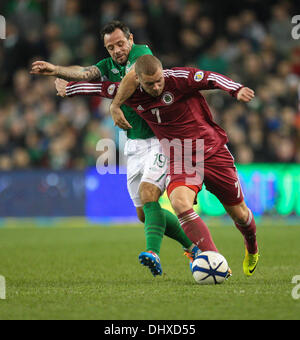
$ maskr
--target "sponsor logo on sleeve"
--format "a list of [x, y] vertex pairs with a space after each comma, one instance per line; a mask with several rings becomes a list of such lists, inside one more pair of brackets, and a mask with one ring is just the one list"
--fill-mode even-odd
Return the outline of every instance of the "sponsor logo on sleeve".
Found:
[[204, 77], [204, 73], [203, 71], [199, 71], [195, 73], [194, 79], [196, 82], [200, 82]]
[[113, 95], [114, 92], [116, 88], [116, 85], [115, 84], [111, 84], [108, 88], [107, 91], [109, 95]]

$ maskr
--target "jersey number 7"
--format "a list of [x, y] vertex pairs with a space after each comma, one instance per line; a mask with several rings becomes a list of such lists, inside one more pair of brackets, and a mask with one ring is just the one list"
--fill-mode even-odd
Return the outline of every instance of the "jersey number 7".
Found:
[[160, 124], [162, 121], [161, 122], [160, 112], [158, 108], [155, 108], [151, 110], [151, 113], [154, 115], [156, 115], [158, 123]]

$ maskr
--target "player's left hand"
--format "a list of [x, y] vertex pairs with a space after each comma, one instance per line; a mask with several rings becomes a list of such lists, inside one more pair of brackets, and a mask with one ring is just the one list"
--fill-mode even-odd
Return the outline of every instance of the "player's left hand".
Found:
[[123, 112], [120, 108], [119, 106], [115, 105], [112, 103], [110, 107], [110, 112], [116, 127], [117, 126], [120, 127], [122, 129], [127, 130], [132, 128], [132, 127], [126, 119]]
[[244, 87], [240, 89], [237, 95], [237, 100], [242, 101], [246, 103], [251, 101], [255, 96], [255, 94], [253, 90], [249, 88], [245, 87]]
[[55, 81], [55, 85], [57, 92], [57, 96], [66, 97], [66, 89], [68, 82], [62, 79], [58, 78], [57, 77]]

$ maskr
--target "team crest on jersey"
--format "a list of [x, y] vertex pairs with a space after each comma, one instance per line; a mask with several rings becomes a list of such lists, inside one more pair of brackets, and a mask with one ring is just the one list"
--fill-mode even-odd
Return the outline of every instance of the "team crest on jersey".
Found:
[[118, 74], [119, 72], [119, 70], [115, 68], [111, 69], [111, 72], [114, 74]]
[[195, 73], [194, 79], [196, 82], [200, 82], [204, 77], [204, 73], [203, 71], [199, 71]]
[[111, 84], [108, 88], [107, 91], [109, 95], [113, 95], [114, 91], [115, 91], [116, 85], [115, 84]]
[[174, 96], [173, 94], [169, 92], [165, 92], [162, 96], [162, 100], [165, 104], [169, 105], [173, 103], [174, 101]]

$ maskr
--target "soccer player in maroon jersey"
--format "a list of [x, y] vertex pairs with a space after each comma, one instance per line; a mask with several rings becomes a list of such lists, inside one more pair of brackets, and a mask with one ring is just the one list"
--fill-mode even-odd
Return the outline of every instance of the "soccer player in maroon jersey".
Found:
[[[228, 139], [224, 130], [215, 123], [207, 103], [199, 90], [222, 89], [240, 101], [248, 102], [254, 98], [254, 91], [220, 74], [187, 67], [164, 70], [159, 60], [152, 56], [142, 56], [136, 61], [135, 69], [139, 85], [134, 93], [125, 103], [130, 106], [141, 116], [145, 119], [161, 142], [164, 150], [170, 156], [169, 173], [167, 191], [171, 204], [181, 223], [183, 229], [187, 235], [202, 251], [209, 250], [218, 251], [204, 222], [192, 209], [197, 196], [203, 185], [218, 198], [244, 237], [246, 253], [243, 265], [244, 272], [248, 277], [254, 274], [258, 260], [258, 248], [256, 238], [256, 224], [251, 210], [246, 206], [232, 155], [226, 147]], [[98, 95], [110, 98], [114, 97], [118, 83], [102, 82], [97, 84], [68, 84], [66, 92], [68, 96], [81, 94]], [[175, 140], [181, 147], [187, 140], [191, 141], [191, 156], [193, 165], [197, 167], [196, 172], [192, 173], [182, 164], [187, 160], [183, 151], [178, 158], [178, 147], [172, 152], [166, 148]], [[204, 141], [204, 145], [200, 143], [196, 141]], [[198, 153], [203, 156], [198, 159]]]

